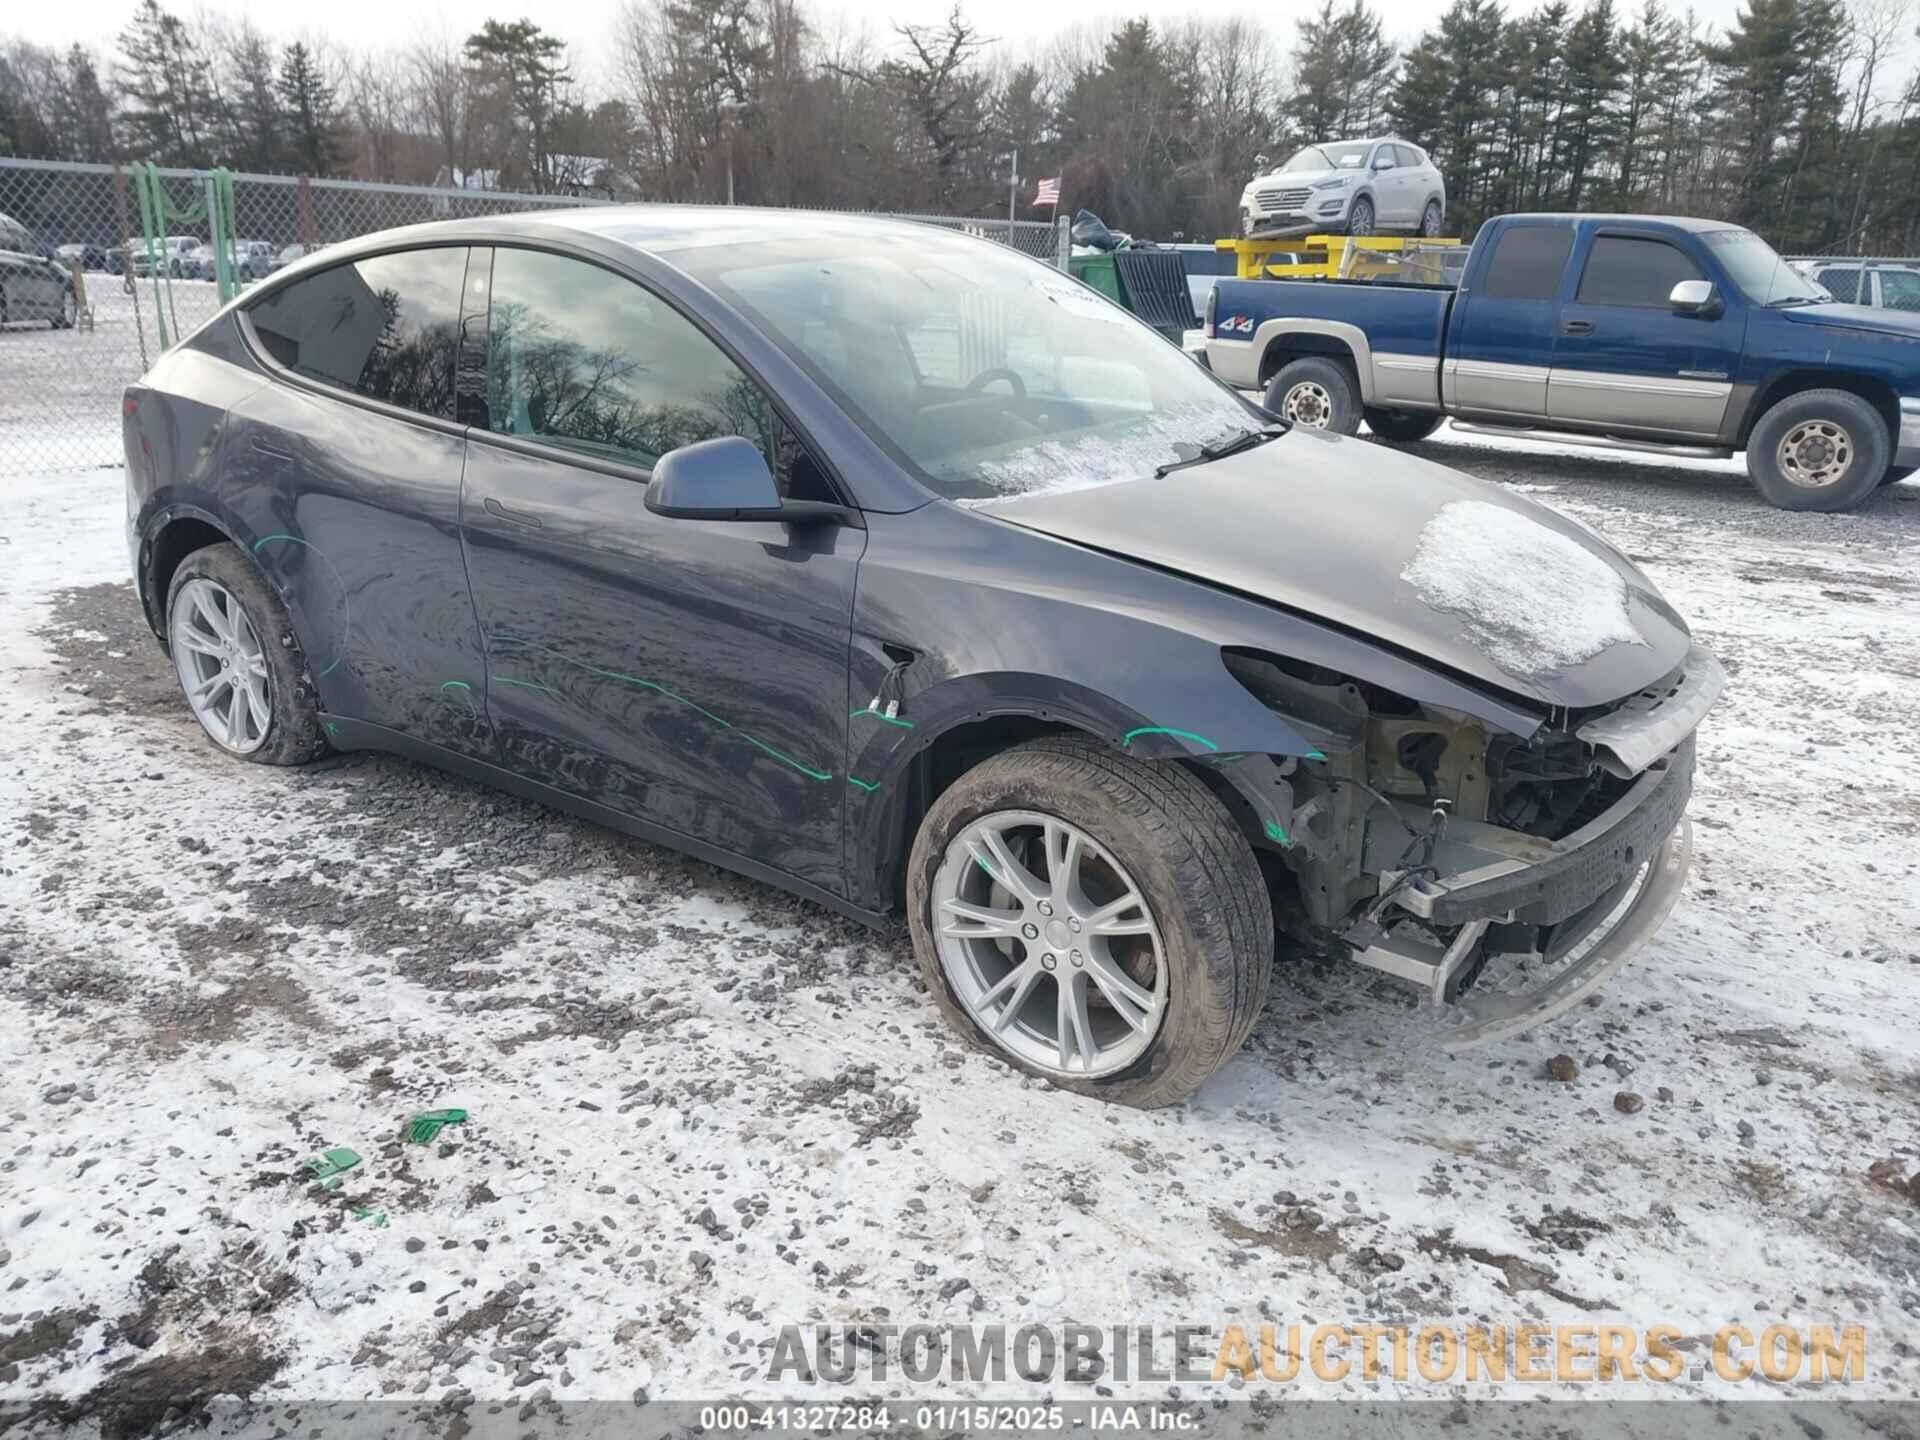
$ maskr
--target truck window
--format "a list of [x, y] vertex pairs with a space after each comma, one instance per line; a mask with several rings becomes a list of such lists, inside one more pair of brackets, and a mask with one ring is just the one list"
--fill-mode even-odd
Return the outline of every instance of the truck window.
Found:
[[1667, 308], [1673, 286], [1683, 281], [1705, 278], [1696, 264], [1675, 246], [1652, 238], [1602, 235], [1595, 239], [1581, 278], [1577, 299], [1580, 304]]
[[1490, 298], [1525, 300], [1548, 300], [1555, 296], [1572, 246], [1573, 230], [1569, 225], [1522, 225], [1504, 229], [1489, 260], [1484, 293]]
[[1886, 307], [1907, 311], [1920, 311], [1920, 274], [1913, 271], [1888, 269], [1880, 271], [1882, 302]]
[[1834, 297], [1837, 302], [1856, 303], [1860, 302], [1862, 271], [1857, 268], [1836, 268], [1821, 269], [1818, 273], [1817, 279]]

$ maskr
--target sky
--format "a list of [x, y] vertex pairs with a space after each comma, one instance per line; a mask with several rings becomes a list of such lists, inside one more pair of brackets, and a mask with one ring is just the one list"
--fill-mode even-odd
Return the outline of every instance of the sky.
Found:
[[[330, 0], [318, 5], [264, 7], [252, 0], [162, 0], [175, 13], [250, 17], [259, 28], [280, 41], [315, 32], [354, 48], [401, 47], [427, 33], [465, 34], [484, 16], [507, 19], [529, 16], [570, 44], [576, 76], [591, 86], [613, 83], [610, 48], [621, 0], [484, 0], [457, 6], [389, 0]], [[1061, 0], [1038, 6], [1027, 0], [965, 0], [965, 12], [981, 31], [1023, 54], [1070, 25], [1111, 22], [1122, 15], [1145, 13], [1160, 23], [1195, 16], [1215, 18], [1239, 8], [1216, 0], [1154, 0], [1129, 9], [1110, 0]], [[83, 7], [42, 4], [19, 4], [0, 23], [0, 34], [19, 34], [38, 43], [64, 46], [76, 39], [110, 52], [134, 0], [107, 0]], [[807, 8], [816, 21], [866, 28], [878, 39], [888, 38], [895, 23], [941, 24], [948, 10], [948, 0], [820, 0]], [[1442, 7], [1441, 0], [1370, 0], [1390, 36], [1406, 44], [1434, 23]], [[1693, 8], [1703, 23], [1723, 28], [1735, 19], [1741, 0], [1694, 0]], [[1253, 14], [1291, 35], [1292, 20], [1312, 0], [1299, 0], [1299, 8], [1265, 8]], [[1640, 0], [1615, 0], [1623, 20]], [[1508, 0], [1515, 13], [1537, 8], [1524, 0]], [[1668, 0], [1669, 9], [1683, 11], [1687, 0]]]

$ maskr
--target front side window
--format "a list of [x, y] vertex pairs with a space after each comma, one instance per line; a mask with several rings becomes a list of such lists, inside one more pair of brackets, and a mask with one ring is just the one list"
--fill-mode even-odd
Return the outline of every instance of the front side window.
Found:
[[452, 416], [461, 293], [466, 262], [466, 247], [440, 247], [375, 256], [323, 270], [277, 290], [247, 310], [254, 331], [274, 360], [296, 373], [426, 415], [444, 418]]
[[1193, 457], [1199, 446], [1257, 425], [1257, 414], [1145, 325], [1080, 282], [998, 245], [962, 236], [900, 235], [853, 227], [768, 241], [689, 247], [672, 255], [673, 262], [738, 307], [909, 472], [937, 494], [962, 501], [1071, 489], [1149, 476], [1164, 462]]
[[1573, 229], [1565, 225], [1518, 225], [1503, 231], [1490, 257], [1483, 289], [1488, 298], [1541, 301], [1556, 296], [1572, 245]]
[[1677, 283], [1705, 278], [1693, 260], [1672, 244], [1649, 238], [1603, 235], [1595, 238], [1582, 275], [1577, 298], [1580, 304], [1668, 308], [1671, 291]]
[[543, 252], [501, 247], [493, 255], [487, 391], [490, 430], [649, 470], [661, 456], [680, 446], [719, 436], [740, 435], [754, 441], [773, 465], [778, 457], [778, 418], [762, 392], [720, 349], [678, 311], [630, 280], [589, 263]]

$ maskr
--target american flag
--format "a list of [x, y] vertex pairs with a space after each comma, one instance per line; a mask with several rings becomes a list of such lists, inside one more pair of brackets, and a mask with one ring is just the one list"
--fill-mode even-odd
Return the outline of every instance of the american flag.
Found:
[[1033, 206], [1057, 206], [1060, 198], [1060, 177], [1038, 180], [1036, 191], [1032, 202]]

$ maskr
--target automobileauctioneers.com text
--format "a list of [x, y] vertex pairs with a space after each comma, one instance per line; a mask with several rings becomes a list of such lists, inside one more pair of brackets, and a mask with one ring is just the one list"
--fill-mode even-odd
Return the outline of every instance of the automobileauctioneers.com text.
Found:
[[1636, 1384], [1714, 1377], [1723, 1382], [1855, 1383], [1866, 1378], [1866, 1335], [1862, 1325], [1725, 1324], [1707, 1335], [1666, 1324], [1573, 1323], [1569, 1324], [1418, 1325], [1361, 1322], [1160, 1327], [1027, 1324], [1023, 1326], [845, 1325], [784, 1326], [773, 1345], [765, 1379], [777, 1382], [864, 1384], [898, 1379], [922, 1383], [1007, 1381], [1044, 1383], [1240, 1381], [1273, 1384], [1425, 1381], [1430, 1383], [1593, 1382]]

